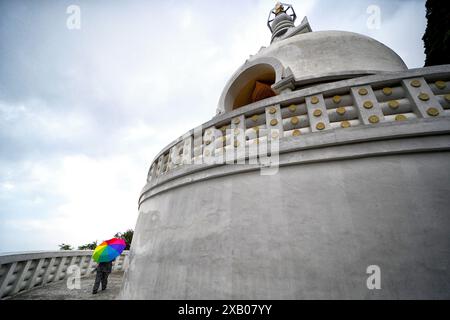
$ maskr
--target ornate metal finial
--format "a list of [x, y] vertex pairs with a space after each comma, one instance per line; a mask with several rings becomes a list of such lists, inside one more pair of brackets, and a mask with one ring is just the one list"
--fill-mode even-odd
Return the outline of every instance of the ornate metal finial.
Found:
[[277, 2], [274, 9], [274, 14], [277, 15], [282, 12], [285, 12], [283, 4], [279, 2]]
[[[276, 33], [281, 34], [286, 31], [286, 28], [293, 27], [296, 19], [296, 15], [292, 5], [284, 3], [277, 2], [274, 8], [270, 11], [268, 19], [267, 24], [272, 34]], [[277, 26], [279, 26], [281, 21], [283, 31], [277, 30]]]
[[291, 37], [300, 33], [312, 32], [311, 28], [308, 21], [305, 16], [300, 25], [295, 26], [295, 21], [297, 17], [292, 5], [284, 3], [277, 2], [274, 8], [270, 10], [269, 16], [267, 21], [267, 25], [272, 34], [271, 42], [278, 41]]

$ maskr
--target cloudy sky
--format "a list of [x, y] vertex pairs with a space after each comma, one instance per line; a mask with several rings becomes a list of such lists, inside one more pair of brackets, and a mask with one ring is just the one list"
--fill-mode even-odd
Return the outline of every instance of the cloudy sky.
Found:
[[[56, 250], [62, 242], [75, 246], [112, 237], [114, 233], [134, 227], [137, 217], [137, 202], [140, 190], [144, 186], [148, 168], [155, 155], [167, 144], [190, 129], [210, 119], [214, 114], [221, 91], [229, 77], [248, 57], [270, 42], [270, 33], [266, 26], [267, 15], [276, 1], [137, 1], [89, 0], [85, 1], [3, 0], [0, 4], [0, 252], [31, 250]], [[307, 14], [313, 30], [347, 30], [369, 35], [394, 49], [410, 68], [422, 67], [424, 60], [422, 37], [426, 25], [424, 1], [291, 0], [300, 19]], [[381, 11], [380, 29], [369, 29], [367, 7], [377, 5]], [[69, 29], [66, 21], [72, 17], [66, 10], [71, 4], [80, 7], [80, 29]]]

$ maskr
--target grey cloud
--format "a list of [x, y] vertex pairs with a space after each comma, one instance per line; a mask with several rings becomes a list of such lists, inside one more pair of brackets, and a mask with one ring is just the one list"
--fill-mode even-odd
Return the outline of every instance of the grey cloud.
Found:
[[[120, 186], [126, 176], [141, 177], [143, 186], [149, 163], [160, 149], [190, 129], [210, 119], [214, 114], [221, 91], [229, 77], [248, 57], [269, 44], [270, 34], [265, 24], [268, 13], [274, 1], [139, 1], [105, 0], [23, 1], [0, 1], [0, 186], [16, 185], [15, 189], [0, 197], [0, 229], [2, 250], [25, 249], [32, 241], [19, 243], [5, 232], [2, 222], [18, 216], [23, 218], [44, 219], [57, 211], [66, 202], [65, 190], [53, 190], [54, 185], [47, 181], [30, 182], [29, 177], [35, 163], [51, 172], [64, 172], [78, 169], [76, 161], [70, 162], [74, 167], [61, 169], [61, 164], [67, 156], [82, 156], [87, 158], [85, 166], [102, 158], [101, 163], [109, 164], [108, 159], [123, 157], [127, 159], [125, 169], [112, 178]], [[365, 24], [367, 16], [365, 10], [372, 1], [331, 1], [317, 0], [311, 8], [302, 1], [291, 1], [299, 14], [306, 12], [314, 30], [341, 29], [368, 34], [390, 46], [404, 57], [410, 67], [421, 66], [423, 55], [421, 37], [424, 30], [424, 1], [373, 1], [383, 9], [383, 27], [377, 32], [368, 31]], [[66, 25], [66, 7], [75, 3], [81, 7], [81, 30], [67, 30]], [[123, 198], [114, 200], [128, 209], [127, 218], [133, 221], [136, 209], [134, 200], [123, 204]], [[17, 235], [31, 237], [39, 245], [39, 234], [31, 235], [15, 229]], [[141, 185], [136, 185], [136, 198]], [[44, 201], [31, 201], [38, 196]], [[102, 185], [103, 181], [91, 181]], [[93, 239], [79, 239], [87, 242]]]

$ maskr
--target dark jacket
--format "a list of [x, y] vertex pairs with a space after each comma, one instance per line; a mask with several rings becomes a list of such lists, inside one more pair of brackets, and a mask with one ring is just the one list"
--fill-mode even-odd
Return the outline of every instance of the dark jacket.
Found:
[[97, 267], [97, 271], [100, 272], [102, 272], [111, 273], [112, 269], [112, 261], [108, 262], [100, 262]]

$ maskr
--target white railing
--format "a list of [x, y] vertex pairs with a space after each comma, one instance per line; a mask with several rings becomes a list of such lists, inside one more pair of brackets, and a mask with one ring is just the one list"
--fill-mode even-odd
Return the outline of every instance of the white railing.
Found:
[[[49, 283], [66, 279], [70, 275], [69, 266], [74, 265], [78, 267], [82, 277], [90, 275], [95, 269], [97, 265], [92, 258], [93, 250], [83, 250], [81, 251], [63, 251], [41, 252], [28, 252], [0, 255], [0, 299], [8, 297]], [[128, 266], [128, 251], [124, 251], [113, 263], [113, 272], [125, 270]]]
[[[417, 119], [431, 118], [438, 119], [445, 116], [450, 116], [450, 65], [439, 66], [417, 69], [392, 74], [388, 73], [357, 78], [319, 85], [286, 93], [245, 106], [214, 118], [196, 129], [190, 131], [170, 144], [159, 153], [151, 165], [147, 180], [150, 186], [156, 186], [166, 174], [188, 164], [202, 163], [202, 159], [210, 157], [222, 157], [227, 153], [235, 152], [235, 148], [242, 147], [247, 150], [253, 145], [276, 139], [282, 140], [289, 137], [300, 140], [312, 133], [334, 130], [345, 130], [350, 127], [373, 126], [388, 122], [394, 123]], [[276, 130], [275, 135], [271, 134], [272, 130]]]

